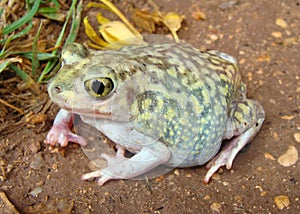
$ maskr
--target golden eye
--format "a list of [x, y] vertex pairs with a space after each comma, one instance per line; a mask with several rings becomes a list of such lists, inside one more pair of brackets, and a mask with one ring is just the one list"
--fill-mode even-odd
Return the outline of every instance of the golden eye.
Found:
[[104, 98], [112, 92], [114, 85], [113, 81], [109, 78], [99, 77], [100, 78], [96, 78], [88, 80], [84, 82], [84, 86], [87, 92], [92, 96], [96, 98]]

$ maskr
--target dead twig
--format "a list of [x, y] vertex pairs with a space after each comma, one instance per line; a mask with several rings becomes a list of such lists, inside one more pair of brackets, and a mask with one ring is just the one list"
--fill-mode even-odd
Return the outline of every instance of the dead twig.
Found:
[[15, 207], [9, 200], [6, 195], [5, 192], [1, 191], [0, 192], [0, 196], [1, 200], [4, 205], [4, 207], [8, 210], [5, 210], [9, 212], [8, 213], [18, 214], [20, 213]]
[[9, 103], [5, 101], [0, 98], [0, 103], [1, 103], [6, 106], [17, 111], [21, 114], [24, 114], [24, 111], [21, 109], [17, 107], [16, 107]]

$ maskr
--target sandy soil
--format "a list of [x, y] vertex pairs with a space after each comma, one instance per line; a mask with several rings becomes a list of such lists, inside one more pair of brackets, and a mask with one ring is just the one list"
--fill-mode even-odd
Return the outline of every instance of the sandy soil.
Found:
[[[58, 109], [54, 104], [47, 113], [47, 120], [42, 124], [6, 127], [5, 131], [0, 134], [0, 145], [2, 176], [0, 185], [11, 203], [22, 213], [206, 213], [298, 213], [300, 209], [300, 161], [292, 161], [290, 166], [284, 166], [276, 160], [289, 149], [299, 151], [300, 147], [298, 136], [300, 131], [300, 1], [296, 0], [254, 0], [224, 1], [220, 0], [202, 1], [191, 0], [185, 1], [165, 0], [167, 1], [156, 1], [162, 11], [174, 11], [186, 17], [179, 34], [180, 38], [202, 49], [215, 49], [231, 54], [238, 59], [243, 80], [248, 87], [248, 96], [259, 101], [265, 107], [266, 119], [261, 131], [246, 150], [238, 155], [231, 170], [221, 170], [207, 186], [201, 182], [207, 170], [203, 166], [187, 169], [176, 169], [156, 179], [144, 180], [126, 180], [110, 181], [102, 187], [97, 186], [96, 181], [82, 181], [80, 178], [83, 173], [89, 172], [89, 160], [78, 146], [70, 144], [66, 149], [50, 149], [43, 142]], [[130, 0], [132, 1], [115, 1], [125, 14], [129, 14], [129, 2], [138, 8], [147, 7], [146, 1]], [[11, 208], [2, 199], [0, 205], [1, 213], [12, 213]], [[198, 9], [206, 15], [206, 19], [202, 21], [196, 19]], [[85, 41], [86, 37], [82, 32], [77, 41]], [[295, 152], [287, 155], [297, 160]], [[47, 100], [46, 92], [39, 100]], [[158, 32], [167, 32], [160, 26]]]

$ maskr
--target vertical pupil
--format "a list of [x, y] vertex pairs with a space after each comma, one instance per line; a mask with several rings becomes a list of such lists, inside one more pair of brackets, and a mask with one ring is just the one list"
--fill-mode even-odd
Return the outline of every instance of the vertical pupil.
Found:
[[92, 86], [91, 87], [94, 92], [99, 95], [99, 94], [101, 95], [104, 91], [105, 87], [103, 83], [98, 80], [96, 80], [92, 82]]

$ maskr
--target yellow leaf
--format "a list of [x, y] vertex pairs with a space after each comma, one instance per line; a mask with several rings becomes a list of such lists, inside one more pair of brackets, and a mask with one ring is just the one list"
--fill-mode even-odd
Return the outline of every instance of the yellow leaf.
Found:
[[[141, 36], [137, 36], [130, 31], [125, 24], [119, 21], [112, 21], [110, 22], [105, 24], [101, 26], [99, 30], [102, 36], [110, 45], [114, 45], [116, 47], [111, 47], [109, 48], [116, 49], [117, 49], [123, 46], [131, 44], [139, 44], [143, 43], [143, 39]], [[116, 44], [113, 43], [118, 43]]]
[[280, 118], [287, 120], [290, 120], [295, 118], [295, 116], [291, 115], [285, 115]]
[[256, 59], [260, 62], [270, 62], [271, 58], [271, 56], [266, 54], [260, 56]]
[[100, 50], [104, 49], [104, 47], [102, 46], [100, 46], [91, 42], [92, 41], [87, 41], [87, 44], [91, 47], [95, 49]]
[[281, 210], [288, 207], [290, 205], [290, 201], [288, 196], [283, 195], [279, 195], [275, 197], [274, 200], [274, 201], [278, 208], [279, 209]]
[[136, 26], [137, 26], [142, 29], [148, 31], [146, 32], [153, 33], [155, 30], [155, 24], [156, 22], [154, 18], [153, 17], [153, 13], [152, 15], [149, 11], [136, 9], [133, 12], [131, 19], [135, 22]]
[[96, 7], [100, 8], [110, 11], [112, 10], [107, 6], [105, 4], [93, 2], [89, 2], [86, 6], [86, 8]]
[[175, 32], [179, 30], [181, 26], [181, 22], [183, 21], [184, 17], [185, 16], [181, 16], [173, 12], [171, 12], [167, 13], [167, 14], [163, 16], [163, 23], [167, 26], [170, 31], [174, 31]]
[[99, 45], [104, 47], [108, 45], [108, 43], [104, 41], [104, 40], [100, 38], [94, 30], [93, 28], [88, 21], [88, 19], [86, 16], [83, 21], [84, 22], [85, 30], [86, 35], [95, 43]]
[[99, 0], [104, 4], [115, 14], [122, 20], [133, 33], [134, 34], [137, 36], [141, 36], [140, 34], [132, 25], [126, 18], [118, 9], [119, 8], [116, 8], [114, 4], [107, 0]]
[[276, 21], [276, 25], [277, 25], [283, 28], [287, 28], [288, 25], [287, 25], [286, 21], [281, 18], [277, 18]]
[[98, 23], [102, 25], [110, 22], [110, 20], [101, 15], [103, 14], [99, 13], [98, 13], [96, 17], [98, 22]]
[[185, 16], [181, 16], [173, 12], [170, 12], [163, 16], [163, 20], [162, 21], [165, 25], [171, 32], [174, 38], [178, 43], [179, 39], [176, 33], [179, 30], [181, 26], [181, 22], [183, 21], [184, 17]]

